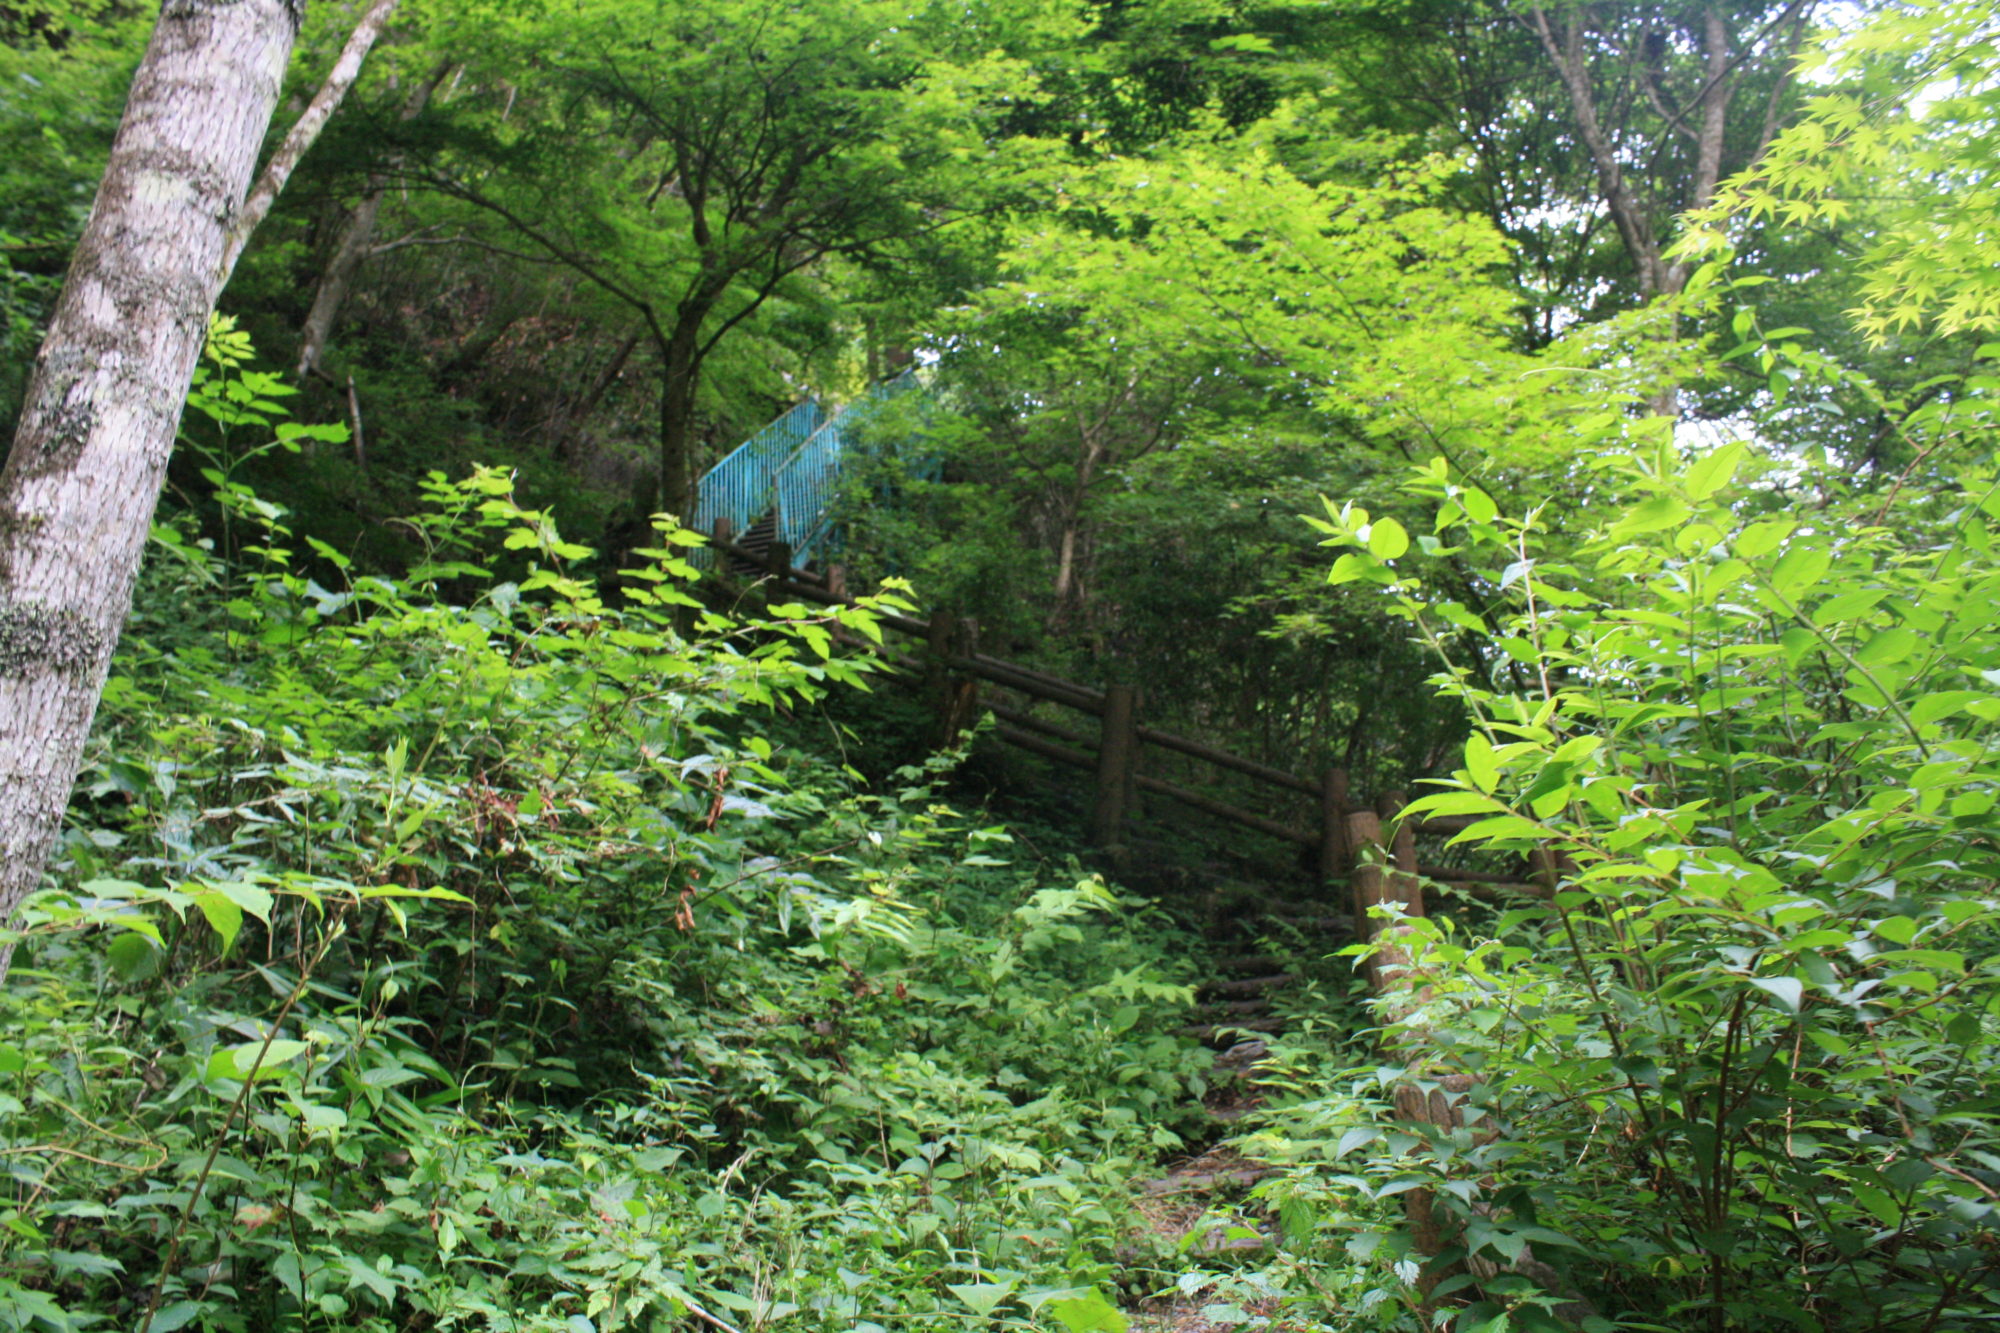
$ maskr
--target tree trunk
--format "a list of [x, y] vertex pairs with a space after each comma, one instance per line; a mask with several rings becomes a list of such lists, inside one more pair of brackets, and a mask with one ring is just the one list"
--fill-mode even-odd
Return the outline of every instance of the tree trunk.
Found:
[[[315, 290], [314, 300], [301, 332], [297, 371], [301, 380], [317, 370], [356, 271], [372, 250], [379, 211], [388, 188], [387, 178], [379, 172], [369, 175], [364, 196], [345, 223], [339, 240]], [[454, 67], [450, 62], [439, 65], [432, 75], [413, 89], [399, 117], [406, 123], [422, 113], [436, 88]]]
[[686, 519], [693, 490], [691, 472], [693, 423], [700, 364], [696, 346], [699, 324], [683, 320], [663, 348], [664, 361], [660, 413], [658, 503], [660, 512]]
[[355, 273], [371, 248], [378, 214], [385, 190], [373, 184], [348, 219], [336, 248], [316, 287], [313, 303], [302, 327], [297, 367], [298, 376], [302, 379], [319, 369], [321, 358]]
[[1094, 439], [1086, 437], [1079, 461], [1077, 475], [1065, 502], [1060, 519], [1056, 569], [1052, 591], [1052, 604], [1047, 626], [1052, 631], [1061, 626], [1082, 601], [1078, 546], [1080, 541], [1084, 509], [1097, 468], [1106, 450]]
[[[38, 884], [57, 837], [107, 670], [130, 604], [133, 583], [213, 303], [256, 216], [249, 186], [303, 16], [304, 0], [167, 0], [138, 70], [105, 172], [28, 384], [17, 433], [0, 479], [0, 920]], [[276, 155], [257, 192], [263, 200], [274, 194], [347, 83], [393, 0], [376, 0], [319, 96]], [[0, 977], [12, 952], [0, 948]]]

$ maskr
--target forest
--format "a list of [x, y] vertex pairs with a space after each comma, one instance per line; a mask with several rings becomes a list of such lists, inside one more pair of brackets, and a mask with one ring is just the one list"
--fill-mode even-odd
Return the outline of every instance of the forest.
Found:
[[4, 0], [0, 5], [0, 1043], [0, 1328], [53, 1332], [1369, 1333], [1962, 1333], [2000, 1323], [2000, 8], [1967, 0]]

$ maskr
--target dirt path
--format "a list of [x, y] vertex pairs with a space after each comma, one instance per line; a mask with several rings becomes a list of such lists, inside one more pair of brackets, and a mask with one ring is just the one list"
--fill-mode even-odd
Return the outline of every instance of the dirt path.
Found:
[[[1239, 1261], [1253, 1260], [1272, 1244], [1263, 1210], [1246, 1196], [1269, 1168], [1243, 1155], [1227, 1140], [1199, 1154], [1170, 1165], [1163, 1175], [1143, 1182], [1135, 1207], [1138, 1230], [1146, 1234], [1148, 1252], [1184, 1253], [1192, 1263], [1232, 1256]], [[1256, 1083], [1257, 1060], [1265, 1053], [1263, 1040], [1241, 1042], [1218, 1057], [1218, 1071], [1231, 1074], [1204, 1099], [1204, 1108], [1220, 1137], [1236, 1133], [1241, 1120], [1262, 1103]], [[1216, 1298], [1200, 1291], [1156, 1294], [1126, 1305], [1134, 1333], [1219, 1333], [1236, 1326], [1213, 1323], [1201, 1314]]]

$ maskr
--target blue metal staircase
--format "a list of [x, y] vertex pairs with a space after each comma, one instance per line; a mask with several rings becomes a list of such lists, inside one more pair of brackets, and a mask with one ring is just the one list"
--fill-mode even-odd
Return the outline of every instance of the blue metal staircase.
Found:
[[804, 567], [823, 554], [833, 534], [834, 509], [843, 468], [872, 409], [919, 386], [913, 369], [874, 386], [855, 402], [830, 415], [811, 399], [789, 410], [719, 461], [697, 484], [691, 524], [698, 533], [713, 533], [718, 520], [726, 519], [739, 545], [763, 550], [776, 541], [790, 547], [794, 564]]

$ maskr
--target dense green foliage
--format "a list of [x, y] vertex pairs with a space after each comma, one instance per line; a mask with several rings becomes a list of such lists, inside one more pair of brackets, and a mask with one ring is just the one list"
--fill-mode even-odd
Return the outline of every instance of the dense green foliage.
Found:
[[[1804, 6], [1472, 1], [1235, 7], [1212, 0], [778, 5], [759, 0], [410, 1], [252, 247], [210, 333], [135, 605], [47, 889], [29, 901], [0, 1003], [0, 1327], [67, 1329], [1118, 1329], [1164, 1295], [1203, 1330], [1967, 1330], [2000, 1321], [1999, 567], [1995, 17], [1971, 0], [1900, 0], [1833, 15], [1848, 31], [1813, 34]], [[1089, 859], [1075, 787], [1018, 756], [928, 752], [929, 718], [873, 647], [889, 614], [941, 605], [980, 619], [983, 648], [1080, 681], [1139, 685], [1144, 719], [1304, 776], [1344, 767], [1359, 802], [1401, 788], [1454, 830], [1424, 837], [1429, 915], [1378, 921], [1403, 986], [1368, 999], [1343, 938], [1292, 930], [1283, 1005], [1245, 1122], [1221, 1126], [1202, 1107], [1223, 1076], [1187, 1021], [1212, 945]], [[0, 414], [11, 414], [148, 26], [120, 3], [0, 5]], [[801, 396], [837, 402], [914, 360], [925, 383], [857, 425], [838, 538], [855, 606], [723, 602], [672, 513], [701, 469]], [[1207, 918], [1312, 886], [1296, 849], [1152, 805], [1164, 865], [1128, 866], [1127, 884], [1218, 883]], [[1225, 1134], [1270, 1174], [1161, 1235], [1144, 1180]], [[1313, 799], [1146, 760], [1220, 800], [1314, 820]], [[294, 75], [323, 70], [350, 15], [315, 5]], [[1588, 143], [1600, 130], [1627, 168], [1621, 197]], [[1692, 121], [1725, 81], [1709, 154]]]
[[[606, 609], [543, 514], [518, 508], [504, 474], [430, 483], [431, 507], [411, 520], [432, 558], [399, 581], [360, 575], [331, 589], [290, 570], [300, 552], [274, 507], [239, 488], [226, 503], [247, 532], [230, 560], [165, 529], [79, 796], [64, 888], [34, 900], [6, 1019], [8, 1230], [4, 1307], [13, 1326], [503, 1328], [633, 1328], [697, 1304], [753, 1326], [922, 1327], [927, 1312], [1071, 1302], [1084, 1322], [1108, 1267], [1124, 1171], [1168, 1145], [1207, 1059], [1160, 1028], [1186, 999], [1164, 930], [1097, 881], [1011, 858], [1008, 837], [939, 803], [934, 773], [910, 769], [883, 795], [801, 749], [814, 697], [861, 684], [855, 664], [825, 655], [831, 626], [872, 629], [871, 608], [740, 621], [700, 609], [686, 594], [685, 534], [664, 528], [629, 610]], [[270, 411], [222, 341], [200, 403], [233, 403], [236, 433]]]

